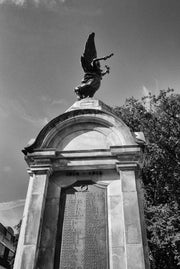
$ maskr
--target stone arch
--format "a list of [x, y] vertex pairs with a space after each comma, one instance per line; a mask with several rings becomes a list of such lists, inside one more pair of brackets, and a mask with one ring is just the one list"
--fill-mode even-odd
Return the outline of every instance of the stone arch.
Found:
[[129, 129], [122, 120], [112, 113], [106, 109], [99, 109], [99, 106], [97, 110], [97, 108], [85, 109], [87, 108], [80, 109], [70, 110], [59, 116], [50, 121], [41, 131], [34, 142], [29, 146], [25, 148], [29, 152], [35, 149], [43, 149], [52, 148], [61, 151], [85, 150], [98, 149], [107, 149], [113, 146], [136, 145], [134, 138]]

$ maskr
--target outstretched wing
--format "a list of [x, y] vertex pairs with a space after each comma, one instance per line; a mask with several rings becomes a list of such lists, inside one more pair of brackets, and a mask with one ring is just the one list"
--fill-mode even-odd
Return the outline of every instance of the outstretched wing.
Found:
[[92, 64], [93, 59], [97, 58], [97, 54], [95, 45], [94, 36], [95, 38], [95, 33], [91, 33], [89, 36], [85, 46], [85, 48], [83, 56], [81, 56], [81, 62], [84, 72], [92, 72], [92, 67], [91, 62]]

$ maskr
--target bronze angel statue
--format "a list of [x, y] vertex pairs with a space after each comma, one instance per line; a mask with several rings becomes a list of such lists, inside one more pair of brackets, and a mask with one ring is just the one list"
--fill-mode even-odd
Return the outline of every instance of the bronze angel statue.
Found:
[[75, 92], [77, 95], [79, 100], [88, 97], [93, 97], [95, 93], [99, 88], [101, 83], [102, 77], [106, 74], [108, 74], [110, 70], [109, 66], [105, 65], [105, 70], [102, 70], [100, 66], [100, 61], [105, 60], [106, 60], [112, 56], [114, 55], [112, 54], [111, 54], [105, 57], [99, 58], [97, 58], [97, 54], [95, 45], [94, 36], [95, 38], [95, 33], [91, 33], [89, 36], [85, 46], [85, 48], [83, 56], [81, 56], [81, 64], [84, 71], [85, 72], [83, 80], [81, 81], [81, 85], [75, 88]]

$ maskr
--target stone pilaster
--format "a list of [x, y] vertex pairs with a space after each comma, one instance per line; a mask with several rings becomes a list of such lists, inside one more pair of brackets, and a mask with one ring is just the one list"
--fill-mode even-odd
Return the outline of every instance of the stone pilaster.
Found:
[[108, 193], [108, 216], [109, 238], [109, 259], [110, 269], [126, 269], [126, 256], [125, 249], [124, 244], [125, 246], [124, 229], [124, 219], [123, 210], [122, 195], [120, 178], [115, 180], [110, 181], [107, 189]]
[[132, 163], [130, 164], [118, 164], [117, 169], [120, 175], [121, 186], [122, 204], [124, 227], [124, 241], [125, 261], [125, 265], [124, 269], [147, 269], [150, 267], [147, 265], [145, 265], [145, 260], [143, 248], [143, 241], [141, 229], [141, 219], [139, 205], [138, 200], [138, 196], [136, 184], [136, 175], [135, 171], [138, 164]]
[[15, 262], [14, 269], [31, 269], [36, 268], [36, 262], [38, 254], [39, 235], [41, 234], [42, 219], [44, 211], [44, 207], [46, 196], [48, 181], [51, 171], [50, 165], [45, 167], [31, 167], [28, 171], [30, 178], [29, 185], [27, 193], [26, 201], [23, 215], [22, 224], [18, 245]]

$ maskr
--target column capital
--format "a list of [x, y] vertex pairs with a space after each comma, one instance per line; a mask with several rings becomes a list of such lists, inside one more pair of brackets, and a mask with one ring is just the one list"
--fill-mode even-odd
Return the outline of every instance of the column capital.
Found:
[[117, 172], [123, 171], [138, 170], [139, 170], [139, 166], [138, 164], [134, 162], [135, 163], [130, 163], [126, 162], [128, 163], [116, 163], [116, 168]]
[[41, 166], [34, 165], [34, 166], [29, 167], [27, 170], [27, 171], [30, 176], [34, 174], [36, 175], [39, 174], [43, 175], [44, 174], [48, 176], [50, 176], [52, 174], [53, 170], [51, 165]]

